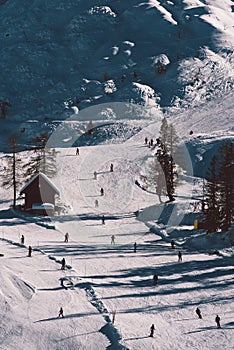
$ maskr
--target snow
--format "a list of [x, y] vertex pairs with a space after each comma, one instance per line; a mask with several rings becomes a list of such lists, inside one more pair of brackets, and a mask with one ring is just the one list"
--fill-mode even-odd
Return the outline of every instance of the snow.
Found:
[[[12, 107], [7, 109], [7, 119], [1, 121], [0, 140], [0, 174], [5, 170], [7, 137], [13, 132], [20, 132], [22, 149], [31, 144], [31, 139], [44, 131], [50, 131], [49, 143], [59, 151], [57, 155], [58, 174], [52, 179], [54, 188], [60, 192], [60, 205], [64, 208], [52, 218], [19, 213], [11, 208], [13, 191], [0, 188], [0, 256], [1, 262], [0, 281], [0, 348], [24, 350], [126, 349], [130, 350], [217, 349], [233, 350], [234, 339], [233, 302], [233, 278], [234, 230], [232, 225], [229, 231], [209, 234], [194, 228], [194, 221], [199, 220], [203, 181], [210, 159], [223, 141], [234, 139], [233, 116], [234, 57], [233, 0], [139, 1], [109, 1], [39, 0], [29, 3], [25, 0], [19, 8], [14, 1], [1, 1], [1, 58], [2, 84], [0, 88], [0, 99], [11, 101]], [[163, 115], [175, 126], [180, 138], [180, 148], [176, 156], [184, 170], [180, 175], [174, 202], [160, 204], [154, 189], [146, 190], [140, 180], [156, 151], [156, 147], [149, 148], [144, 143], [145, 137], [157, 139]], [[87, 135], [89, 120], [93, 121], [94, 131], [92, 135]], [[215, 318], [217, 314], [221, 317], [221, 329], [216, 329]], [[157, 64], [166, 65], [166, 72], [158, 74]], [[155, 336], [150, 339], [149, 334], [151, 324], [155, 325]], [[195, 312], [196, 307], [200, 307], [203, 318], [199, 320]], [[153, 286], [153, 274], [159, 275], [158, 286]], [[64, 309], [64, 319], [57, 318], [60, 307]], [[183, 262], [178, 262], [178, 250], [182, 251]], [[62, 257], [66, 259], [66, 269], [61, 269]], [[28, 246], [33, 246], [32, 257], [28, 257]], [[64, 242], [65, 232], [69, 232], [69, 242]], [[28, 152], [21, 151], [19, 155], [27, 158]], [[171, 249], [171, 239], [175, 240], [175, 249]], [[115, 235], [115, 244], [111, 243], [111, 235]], [[104, 196], [100, 195], [100, 188], [104, 188]], [[110, 173], [110, 163], [115, 167]], [[81, 154], [76, 155], [76, 146]], [[18, 198], [17, 203], [22, 203], [22, 198]], [[26, 242], [21, 243], [22, 234]], [[134, 253], [134, 242], [138, 249]], [[168, 198], [163, 194], [163, 202]]]

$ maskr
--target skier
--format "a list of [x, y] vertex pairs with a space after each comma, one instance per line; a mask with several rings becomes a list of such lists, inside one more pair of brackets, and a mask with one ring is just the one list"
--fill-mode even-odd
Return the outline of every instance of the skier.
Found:
[[97, 173], [98, 172], [94, 171], [94, 179], [97, 180]]
[[148, 148], [152, 147], [151, 146], [150, 140], [148, 143]]
[[105, 218], [103, 214], [102, 219], [102, 223], [104, 226], [105, 222]]
[[79, 155], [79, 148], [76, 148], [76, 155]]
[[202, 317], [200, 309], [197, 307], [195, 313], [196, 311], [197, 316], [198, 314], [199, 319], [202, 319]]
[[68, 242], [69, 234], [67, 232], [64, 237], [65, 237], [64, 242]]
[[182, 263], [182, 254], [180, 250], [178, 253], [178, 261], [180, 262], [181, 261]]
[[220, 321], [220, 317], [217, 315], [215, 319], [216, 325], [217, 323], [217, 328], [221, 328]]
[[113, 234], [111, 237], [111, 244], [115, 244], [115, 236]]
[[110, 168], [110, 172], [113, 172], [113, 164], [111, 162]]
[[60, 318], [60, 315], [63, 319], [64, 317], [63, 310], [62, 306], [59, 311], [59, 313], [58, 317]]
[[175, 248], [175, 244], [174, 240], [171, 240], [171, 248], [174, 249]]
[[98, 205], [98, 200], [96, 198], [95, 203], [95, 207], [98, 207], [99, 203]]
[[156, 286], [158, 282], [158, 276], [156, 273], [153, 277], [153, 285]]
[[148, 139], [149, 138], [145, 137], [145, 142], [146, 146], [148, 143]]
[[134, 244], [134, 253], [136, 253], [137, 245], [136, 241]]
[[151, 139], [150, 144], [152, 148], [153, 145], [153, 139]]
[[22, 235], [21, 238], [21, 244], [24, 244], [24, 235]]
[[28, 257], [31, 257], [32, 251], [32, 247], [30, 245], [28, 248]]
[[100, 190], [100, 195], [103, 196], [104, 194], [104, 189], [102, 187]]
[[148, 336], [153, 337], [155, 328], [154, 324], [152, 324], [150, 328], [150, 335]]
[[62, 266], [61, 264], [61, 269], [64, 270], [65, 270], [65, 264], [66, 266], [65, 258], [63, 258], [61, 262]]

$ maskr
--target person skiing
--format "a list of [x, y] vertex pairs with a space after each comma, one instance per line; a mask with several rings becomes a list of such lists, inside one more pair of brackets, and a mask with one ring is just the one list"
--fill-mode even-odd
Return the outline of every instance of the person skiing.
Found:
[[111, 244], [115, 244], [115, 236], [113, 234], [111, 237]]
[[113, 172], [113, 164], [111, 162], [110, 168], [110, 172]]
[[31, 257], [32, 251], [32, 247], [30, 245], [28, 248], [28, 257]]
[[105, 218], [103, 214], [102, 219], [102, 223], [104, 226], [105, 222]]
[[153, 145], [153, 139], [151, 139], [150, 144], [152, 148]]
[[97, 180], [97, 172], [95, 170], [94, 172], [93, 176], [94, 174], [94, 179]]
[[59, 313], [58, 317], [60, 318], [60, 317], [64, 318], [63, 308], [61, 307], [59, 311]]
[[145, 142], [146, 146], [148, 143], [148, 139], [149, 138], [145, 137]]
[[99, 204], [97, 198], [95, 201], [95, 207], [98, 207]]
[[197, 307], [195, 311], [199, 318], [200, 319], [202, 319], [202, 317], [200, 309]]
[[136, 241], [134, 244], [134, 253], [136, 253], [137, 245]]
[[180, 250], [178, 253], [178, 261], [181, 262], [182, 262], [182, 252]]
[[100, 195], [103, 196], [104, 194], [104, 189], [102, 187], [100, 190]]
[[217, 325], [217, 328], [221, 328], [220, 321], [221, 320], [219, 316], [220, 315], [216, 315], [215, 321]]
[[153, 277], [153, 285], [156, 286], [158, 282], [158, 276], [156, 273]]
[[148, 336], [153, 337], [155, 328], [154, 324], [152, 324], [150, 328], [150, 335]]
[[21, 244], [24, 244], [24, 235], [22, 235], [21, 238]]
[[61, 270], [65, 270], [66, 262], [65, 263], [65, 258], [63, 258], [61, 262]]
[[68, 232], [64, 234], [66, 235], [64, 236], [65, 238], [64, 237], [64, 242], [68, 242], [69, 235]]
[[171, 240], [171, 248], [174, 249], [175, 248], [175, 244], [174, 240]]
[[79, 148], [76, 148], [76, 155], [79, 155]]

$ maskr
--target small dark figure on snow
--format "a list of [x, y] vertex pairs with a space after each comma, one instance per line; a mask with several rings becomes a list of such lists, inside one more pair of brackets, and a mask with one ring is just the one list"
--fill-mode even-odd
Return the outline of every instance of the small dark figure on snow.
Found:
[[221, 328], [220, 321], [220, 317], [217, 315], [215, 319], [216, 325], [217, 323], [217, 328]]
[[76, 148], [76, 155], [79, 155], [79, 148]]
[[113, 172], [113, 164], [111, 162], [110, 168], [110, 172]]
[[61, 262], [61, 269], [64, 270], [65, 270], [66, 262], [65, 263], [65, 258], [63, 258]]
[[32, 247], [30, 245], [28, 248], [28, 257], [31, 257], [32, 253]]
[[95, 207], [98, 207], [99, 204], [97, 198], [95, 201]]
[[148, 143], [148, 148], [152, 147], [151, 146], [151, 143], [149, 141]]
[[113, 234], [111, 237], [111, 244], [115, 244], [115, 236]]
[[178, 261], [181, 262], [182, 262], [182, 252], [180, 250], [178, 253]]
[[68, 242], [69, 234], [67, 232], [64, 237], [64, 242], [68, 243], [66, 242]]
[[136, 253], [137, 245], [136, 241], [134, 244], [134, 253]]
[[25, 239], [23, 234], [21, 237], [21, 244], [24, 244], [24, 241]]
[[145, 144], [148, 144], [148, 139], [149, 138], [145, 137]]
[[60, 317], [64, 318], [63, 310], [62, 306], [59, 311], [59, 313], [58, 317], [60, 318]]
[[196, 311], [197, 316], [198, 314], [199, 319], [202, 319], [202, 317], [200, 309], [197, 307], [195, 313]]
[[148, 336], [153, 337], [155, 328], [154, 324], [152, 324], [150, 328], [150, 335]]
[[100, 195], [103, 196], [104, 194], [104, 189], [102, 187], [100, 190]]
[[104, 226], [105, 222], [105, 218], [103, 214], [102, 219], [102, 223]]
[[155, 287], [158, 283], [158, 276], [156, 273], [153, 277], [153, 284]]
[[171, 240], [171, 248], [174, 249], [175, 248], [175, 244], [174, 240]]
[[98, 172], [94, 171], [94, 179], [97, 180], [97, 173]]
[[192, 129], [189, 134], [192, 135], [193, 133]]
[[151, 139], [150, 144], [152, 148], [153, 145], [153, 139]]

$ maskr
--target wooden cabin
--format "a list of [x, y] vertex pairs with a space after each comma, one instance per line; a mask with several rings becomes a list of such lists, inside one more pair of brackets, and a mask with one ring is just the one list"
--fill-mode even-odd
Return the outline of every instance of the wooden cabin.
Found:
[[24, 211], [35, 214], [48, 215], [53, 215], [54, 211], [56, 195], [59, 196], [60, 192], [59, 190], [45, 174], [40, 172], [33, 176], [23, 187], [20, 191], [20, 195], [24, 195], [24, 203], [23, 207]]

